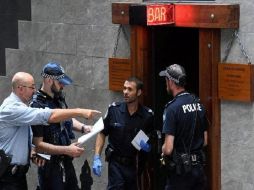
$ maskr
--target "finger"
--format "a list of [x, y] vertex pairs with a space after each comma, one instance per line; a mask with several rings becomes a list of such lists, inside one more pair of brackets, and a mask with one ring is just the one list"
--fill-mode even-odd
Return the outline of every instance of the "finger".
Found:
[[73, 145], [79, 147], [80, 143], [78, 142], [74, 142]]

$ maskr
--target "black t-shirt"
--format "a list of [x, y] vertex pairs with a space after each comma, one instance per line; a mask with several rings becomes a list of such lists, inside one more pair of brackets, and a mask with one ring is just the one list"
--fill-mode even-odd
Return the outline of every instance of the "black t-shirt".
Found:
[[[200, 103], [199, 99], [187, 92], [183, 92], [178, 94], [174, 99], [165, 106], [163, 117], [163, 133], [171, 135], [175, 137], [174, 142], [174, 148], [176, 148], [176, 151], [183, 153], [188, 151], [193, 152], [201, 150], [203, 146], [204, 142], [204, 133], [207, 129], [208, 125], [208, 121], [206, 116], [206, 112], [204, 106]], [[194, 124], [196, 120], [196, 126]]]
[[138, 110], [134, 114], [130, 115], [128, 111], [127, 106], [125, 102], [119, 103], [113, 103], [109, 106], [108, 110], [104, 119], [104, 130], [101, 132], [105, 135], [108, 136], [108, 140], [110, 145], [114, 150], [114, 154], [121, 156], [132, 158], [136, 156], [137, 151], [131, 143], [133, 139], [139, 131], [139, 130], [143, 130], [147, 135], [153, 130], [153, 114], [152, 110], [139, 104]]

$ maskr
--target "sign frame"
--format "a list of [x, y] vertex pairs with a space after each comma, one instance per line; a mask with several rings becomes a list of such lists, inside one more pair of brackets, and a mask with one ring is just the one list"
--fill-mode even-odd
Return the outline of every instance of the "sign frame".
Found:
[[254, 87], [253, 89], [254, 81], [254, 65], [250, 64], [232, 63], [219, 63], [218, 66], [218, 95], [220, 99], [225, 100], [229, 100], [247, 102], [253, 102], [254, 98]]
[[[175, 23], [175, 5], [171, 3], [154, 3], [152, 4], [141, 4], [143, 5], [131, 4], [129, 7], [129, 24], [134, 25], [154, 26], [167, 25], [171, 25]], [[149, 15], [153, 17], [153, 21], [152, 23], [150, 18], [149, 20]], [[150, 10], [152, 11], [151, 15], [149, 11]]]

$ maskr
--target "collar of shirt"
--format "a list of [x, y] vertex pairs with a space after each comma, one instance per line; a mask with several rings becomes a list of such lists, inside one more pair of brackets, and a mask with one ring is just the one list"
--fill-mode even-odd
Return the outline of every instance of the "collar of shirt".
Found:
[[[120, 111], [124, 113], [124, 112], [128, 112], [127, 104], [124, 102], [120, 105]], [[138, 109], [132, 116], [137, 114], [142, 117], [143, 115], [143, 110], [141, 105], [139, 103], [138, 108]]]
[[38, 93], [45, 97], [46, 99], [53, 100], [53, 98], [45, 92], [39, 89], [37, 93]]
[[181, 91], [183, 92], [179, 92], [175, 97], [176, 98], [184, 95], [188, 95], [191, 94], [185, 91]]

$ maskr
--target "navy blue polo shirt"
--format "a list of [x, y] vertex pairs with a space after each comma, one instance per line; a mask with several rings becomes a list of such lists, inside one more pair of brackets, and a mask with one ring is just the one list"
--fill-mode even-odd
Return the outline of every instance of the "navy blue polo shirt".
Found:
[[106, 136], [108, 136], [108, 141], [110, 145], [114, 150], [114, 154], [125, 157], [134, 158], [136, 155], [137, 151], [131, 143], [133, 139], [139, 131], [140, 129], [144, 131], [147, 135], [152, 131], [153, 127], [153, 114], [152, 110], [144, 106], [139, 105], [138, 109], [134, 114], [130, 115], [125, 102], [119, 103], [114, 103], [109, 106], [107, 113], [104, 119], [104, 130], [101, 132]]
[[[165, 106], [163, 117], [163, 133], [171, 135], [175, 137], [174, 144], [174, 148], [176, 148], [177, 152], [183, 153], [189, 151], [194, 152], [202, 149], [204, 142], [204, 133], [207, 129], [208, 125], [208, 121], [206, 116], [206, 112], [204, 106], [200, 103], [199, 99], [187, 92], [182, 92], [176, 95], [174, 99]], [[193, 131], [195, 117], [197, 114], [196, 121], [196, 125]]]

